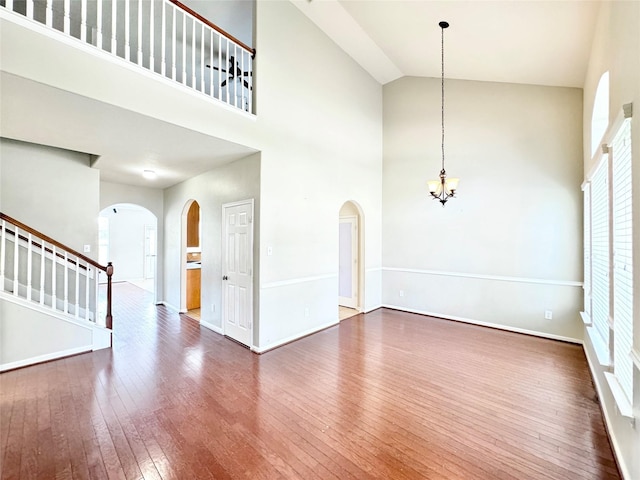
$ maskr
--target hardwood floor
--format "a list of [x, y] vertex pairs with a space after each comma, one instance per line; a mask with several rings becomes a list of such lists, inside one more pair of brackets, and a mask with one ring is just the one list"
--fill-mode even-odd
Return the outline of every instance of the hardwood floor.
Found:
[[491, 479], [612, 479], [619, 478], [581, 346], [383, 309], [342, 321], [340, 325], [259, 356], [192, 321], [152, 304], [150, 294], [129, 284], [114, 285], [114, 348], [0, 374], [0, 466], [2, 479], [106, 479]]

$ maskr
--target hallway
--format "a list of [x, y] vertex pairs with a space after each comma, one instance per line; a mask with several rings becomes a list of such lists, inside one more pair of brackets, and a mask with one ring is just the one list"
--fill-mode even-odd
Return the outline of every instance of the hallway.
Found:
[[383, 309], [348, 319], [337, 326], [259, 356], [182, 316], [152, 304], [152, 294], [130, 284], [114, 284], [114, 348], [0, 374], [1, 479], [53, 478], [200, 479], [212, 478], [286, 479], [416, 479], [420, 478], [447, 479], [619, 479], [581, 346]]

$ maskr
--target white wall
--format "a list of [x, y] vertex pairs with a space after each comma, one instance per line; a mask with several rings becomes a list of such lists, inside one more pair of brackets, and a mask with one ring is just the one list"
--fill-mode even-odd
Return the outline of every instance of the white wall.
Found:
[[92, 251], [86, 255], [97, 260], [98, 255], [97, 244], [99, 201], [99, 171], [90, 168], [89, 155], [65, 150], [0, 138], [0, 166], [1, 174], [0, 195], [3, 212], [50, 237], [82, 253], [84, 245], [90, 245]]
[[108, 260], [114, 264], [113, 281], [138, 280], [143, 279], [145, 274], [145, 226], [157, 227], [156, 217], [146, 209], [132, 204], [114, 204], [114, 206], [106, 209], [101, 212], [100, 216], [109, 219], [109, 239]]
[[[634, 291], [634, 349], [640, 353], [640, 296], [639, 292], [640, 280], [640, 181], [640, 100], [640, 17], [640, 2], [602, 2], [584, 88], [584, 174], [588, 173], [593, 164], [588, 146], [591, 145], [591, 118], [596, 89], [601, 76], [605, 71], [610, 71], [610, 121], [614, 120], [621, 110], [623, 104], [632, 102], [634, 109], [632, 128], [633, 225]], [[634, 372], [634, 410], [636, 418], [635, 428], [630, 424], [629, 420], [620, 416], [616, 410], [615, 403], [603, 374], [604, 369], [599, 365], [588, 335], [585, 334], [585, 349], [592, 371], [613, 445], [626, 479], [640, 478], [640, 371], [636, 368]]]
[[[449, 176], [461, 178], [457, 198], [450, 199], [444, 208], [428, 194], [426, 180], [437, 179], [441, 166], [440, 79], [403, 78], [384, 86], [383, 289], [383, 304], [410, 310], [554, 336], [581, 340], [582, 332], [579, 314], [582, 299], [581, 230], [582, 132], [578, 120], [582, 115], [581, 91], [577, 89], [451, 80], [446, 80], [446, 169]], [[545, 309], [553, 311], [553, 320], [544, 320]]]
[[[254, 256], [257, 263], [259, 259], [258, 247], [260, 236], [260, 154], [255, 154], [245, 158], [195, 177], [165, 190], [164, 195], [165, 226], [164, 233], [164, 282], [165, 302], [175, 309], [180, 309], [184, 277], [182, 267], [184, 259], [182, 253], [183, 232], [182, 219], [184, 208], [189, 200], [196, 200], [200, 206], [201, 232], [201, 321], [218, 329], [222, 326], [221, 320], [222, 282], [221, 248], [222, 234], [222, 204], [255, 198], [254, 227]], [[259, 272], [254, 272], [254, 306], [258, 304], [257, 300]]]
[[[365, 309], [380, 305], [377, 287], [381, 263], [381, 229], [382, 109], [381, 86], [330, 40], [294, 6], [288, 2], [257, 2], [257, 61], [258, 114], [257, 127], [262, 140], [261, 275], [261, 323], [259, 345], [264, 348], [338, 321], [336, 300], [338, 291], [338, 237], [339, 211], [345, 201], [352, 200], [362, 207], [365, 226]], [[272, 246], [273, 254], [266, 256], [267, 246]], [[295, 76], [291, 71], [291, 65], [295, 65]]]
[[89, 326], [84, 326], [43, 313], [5, 299], [0, 297], [0, 371], [42, 361], [92, 350], [93, 346], [92, 331]]

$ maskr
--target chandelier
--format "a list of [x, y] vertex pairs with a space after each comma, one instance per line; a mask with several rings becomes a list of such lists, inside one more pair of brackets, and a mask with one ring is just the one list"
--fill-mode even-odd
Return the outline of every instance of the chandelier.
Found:
[[438, 180], [427, 181], [430, 194], [444, 206], [448, 199], [455, 196], [459, 180], [458, 178], [447, 178], [445, 167], [445, 148], [444, 105], [445, 96], [444, 81], [444, 29], [449, 27], [449, 23], [445, 21], [440, 21], [439, 25], [441, 29], [441, 116], [441, 142], [442, 166]]

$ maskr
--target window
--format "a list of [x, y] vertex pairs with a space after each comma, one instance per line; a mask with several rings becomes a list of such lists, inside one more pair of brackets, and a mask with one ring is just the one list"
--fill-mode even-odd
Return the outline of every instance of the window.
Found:
[[601, 365], [613, 365], [613, 373], [605, 372], [605, 376], [616, 401], [618, 409], [623, 416], [633, 417], [633, 285], [632, 262], [632, 156], [631, 133], [631, 104], [627, 104], [604, 138], [606, 145], [599, 160], [584, 186], [584, 224], [585, 300], [583, 318], [588, 327], [587, 331]]
[[592, 322], [597, 338], [593, 339], [594, 346], [598, 351], [600, 362], [605, 365], [609, 365], [609, 316], [610, 312], [609, 293], [609, 255], [609, 205], [608, 174], [608, 156], [606, 154], [591, 179], [591, 260]]
[[613, 312], [614, 346], [613, 356], [614, 364], [614, 374], [627, 398], [631, 403], [633, 388], [633, 362], [631, 354], [633, 343], [633, 287], [632, 264], [632, 168], [630, 119], [626, 119], [616, 135], [611, 145], [612, 165], [612, 201], [613, 259]]

